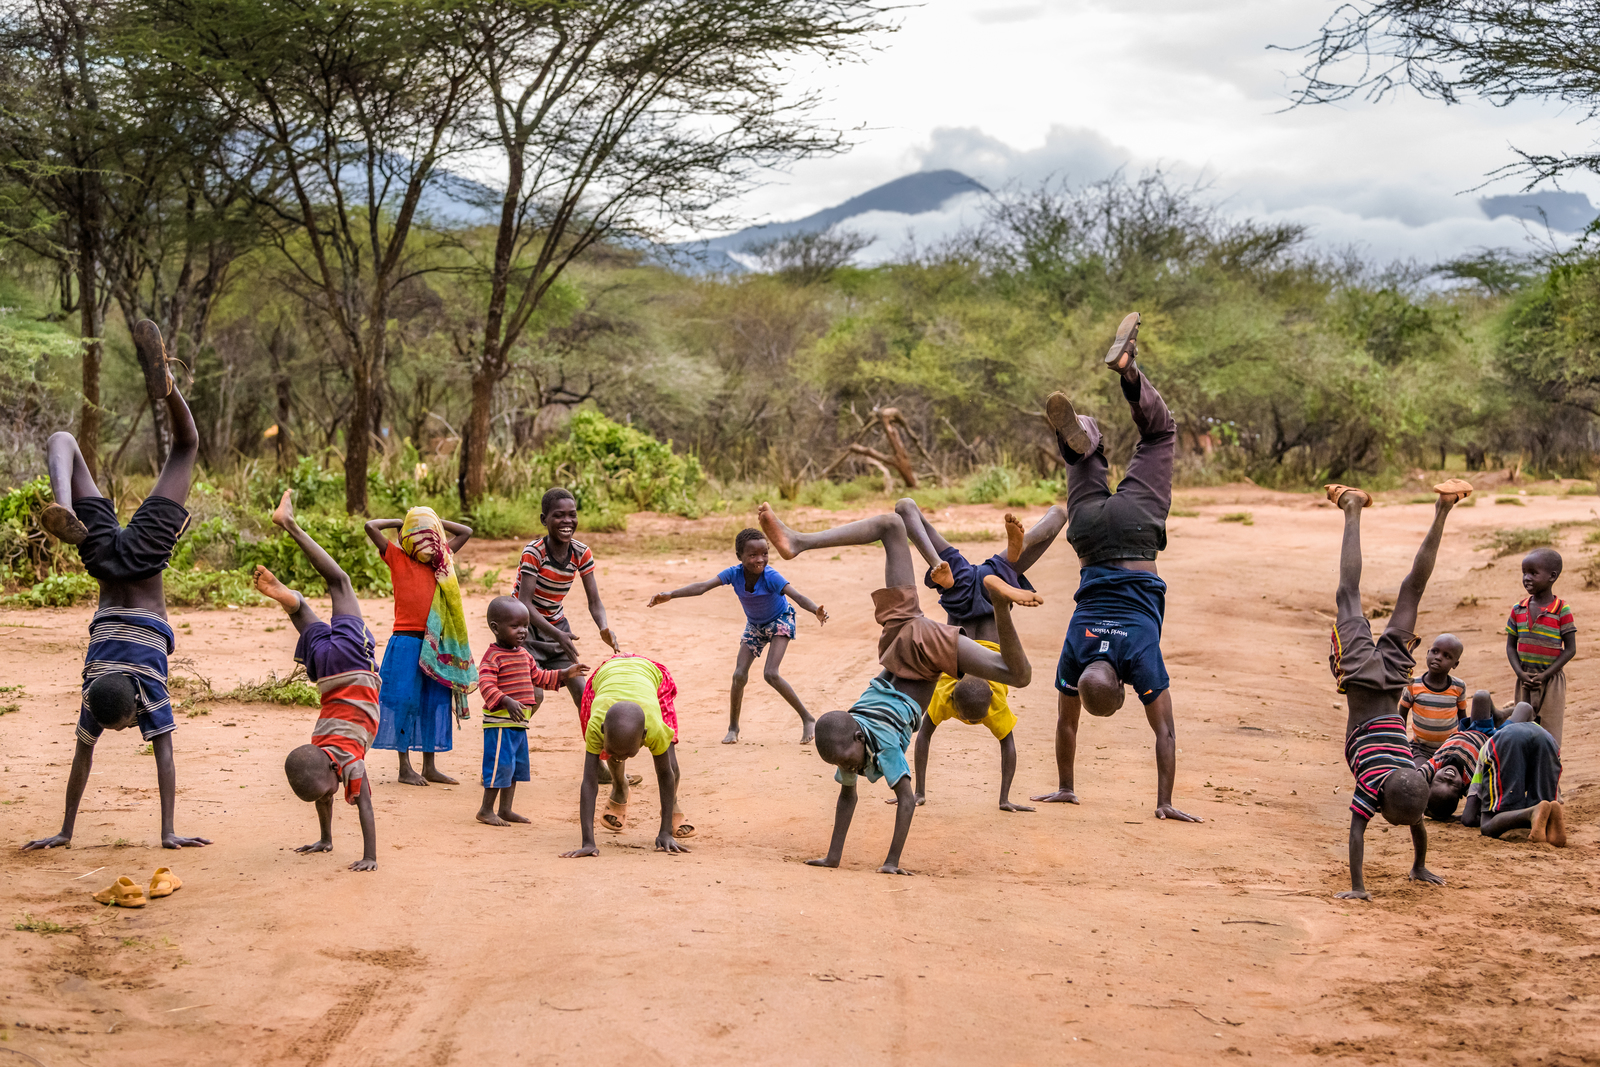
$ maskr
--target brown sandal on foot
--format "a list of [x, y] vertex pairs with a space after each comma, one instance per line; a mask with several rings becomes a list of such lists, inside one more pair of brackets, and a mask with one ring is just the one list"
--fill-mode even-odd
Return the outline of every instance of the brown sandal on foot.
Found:
[[1132, 312], [1122, 320], [1115, 338], [1104, 360], [1106, 365], [1119, 373], [1124, 370], [1136, 350], [1137, 333], [1142, 321], [1140, 313]]
[[1362, 489], [1337, 483], [1331, 483], [1324, 486], [1328, 498], [1335, 506], [1339, 506], [1343, 496], [1347, 493], [1356, 493], [1364, 500], [1363, 507], [1371, 507], [1373, 503], [1372, 497]]
[[1046, 419], [1063, 448], [1079, 456], [1087, 455], [1090, 447], [1089, 435], [1080, 422], [1071, 400], [1064, 392], [1057, 391], [1050, 394], [1046, 401], [1045, 410]]
[[672, 837], [679, 839], [687, 839], [696, 835], [696, 828], [686, 820], [685, 816], [680, 811], [671, 815], [672, 831]]
[[1454, 502], [1459, 502], [1469, 497], [1473, 491], [1473, 487], [1467, 481], [1452, 478], [1433, 486], [1433, 491], [1441, 496], [1454, 496]]
[[39, 520], [40, 526], [63, 543], [74, 545], [82, 544], [87, 538], [88, 530], [72, 510], [58, 503], [51, 502], [42, 510]]
[[609, 832], [619, 833], [626, 827], [626, 820], [627, 804], [619, 804], [609, 799], [606, 804], [606, 810], [601, 816], [600, 820], [602, 827]]

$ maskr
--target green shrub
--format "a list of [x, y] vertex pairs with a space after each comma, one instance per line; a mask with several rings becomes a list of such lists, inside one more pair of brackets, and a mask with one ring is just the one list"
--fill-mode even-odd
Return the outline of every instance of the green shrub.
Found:
[[100, 585], [94, 578], [84, 572], [69, 572], [50, 576], [36, 583], [26, 590], [0, 599], [0, 603], [11, 606], [32, 607], [68, 607], [98, 599]]
[[258, 605], [267, 602], [254, 588], [251, 573], [241, 570], [216, 571], [207, 569], [179, 570], [171, 567], [164, 576], [164, 588], [167, 604], [174, 606], [201, 608]]
[[968, 489], [968, 500], [972, 503], [995, 503], [1003, 501], [1007, 496], [1023, 488], [1028, 479], [1013, 467], [1002, 465], [992, 465], [979, 472], [970, 483]]
[[1596, 485], [1592, 483], [1577, 483], [1567, 488], [1566, 495], [1594, 495], [1597, 491]]
[[[388, 569], [365, 534], [364, 523], [359, 517], [341, 516], [331, 517], [299, 516], [298, 521], [302, 528], [327, 551], [349, 575], [357, 592], [366, 595], [391, 595], [392, 587]], [[242, 541], [235, 551], [239, 568], [247, 575], [257, 563], [265, 565], [285, 584], [307, 595], [319, 595], [326, 592], [326, 584], [290, 537], [274, 529], [272, 534], [259, 541]]]
[[510, 499], [487, 494], [473, 510], [467, 520], [474, 530], [474, 536], [490, 539], [530, 539], [543, 531], [539, 513], [539, 500], [526, 498]]
[[1249, 526], [1253, 525], [1253, 513], [1246, 511], [1241, 512], [1227, 513], [1219, 517], [1218, 521], [1226, 523], [1237, 523], [1243, 525]]
[[220, 695], [215, 699], [254, 703], [272, 703], [294, 706], [316, 707], [320, 705], [320, 692], [316, 685], [307, 680], [303, 668], [297, 666], [288, 677], [280, 679], [275, 672], [270, 672], [266, 679], [252, 682], [243, 682], [230, 691]]
[[653, 510], [697, 518], [701, 513], [696, 494], [706, 480], [698, 458], [673, 454], [670, 442], [663, 442], [631, 426], [615, 422], [594, 409], [583, 409], [571, 416], [568, 439], [550, 444], [531, 461], [534, 470], [547, 486], [563, 486], [572, 491], [582, 513], [588, 511], [606, 513], [593, 528], [615, 528], [616, 516], [631, 510]]
[[1526, 506], [1524, 500], [1517, 496], [1500, 496], [1495, 499], [1496, 505]]
[[1510, 528], [1494, 531], [1483, 538], [1494, 550], [1494, 559], [1525, 552], [1534, 548], [1554, 545], [1559, 535], [1556, 526], [1544, 526], [1542, 527]]

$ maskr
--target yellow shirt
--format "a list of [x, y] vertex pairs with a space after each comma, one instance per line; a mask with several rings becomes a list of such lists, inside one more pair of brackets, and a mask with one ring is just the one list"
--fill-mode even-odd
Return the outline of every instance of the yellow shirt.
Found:
[[[1017, 722], [1016, 716], [1009, 706], [1008, 695], [1009, 687], [1004, 684], [990, 681], [991, 697], [989, 714], [977, 723], [986, 726], [997, 740], [1002, 740], [1012, 732]], [[966, 723], [960, 718], [952, 699], [952, 693], [958, 681], [953, 676], [942, 674], [937, 680], [927, 713], [931, 722], [936, 725], [950, 719]], [[989, 641], [977, 641], [979, 645], [996, 652], [1000, 651], [999, 646]]]
[[603, 730], [606, 715], [611, 706], [620, 701], [631, 701], [640, 705], [645, 715], [645, 746], [653, 756], [665, 755], [673, 740], [673, 731], [665, 725], [657, 694], [663, 680], [661, 672], [648, 659], [641, 657], [619, 657], [605, 661], [596, 671], [593, 678], [593, 696], [590, 716], [584, 737], [586, 752], [598, 755], [604, 751]]

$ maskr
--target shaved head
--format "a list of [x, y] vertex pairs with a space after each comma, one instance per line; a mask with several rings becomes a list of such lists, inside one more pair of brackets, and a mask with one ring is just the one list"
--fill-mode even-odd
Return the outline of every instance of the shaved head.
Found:
[[617, 701], [607, 711], [602, 730], [605, 750], [614, 759], [628, 759], [635, 755], [644, 744], [646, 721], [644, 711], [638, 703], [631, 701]]
[[316, 746], [307, 744], [297, 747], [290, 752], [285, 762], [286, 777], [298, 798], [307, 802], [313, 802], [328, 796], [338, 788], [339, 779], [328, 754]]
[[858, 748], [864, 747], [857, 737], [860, 729], [854, 718], [846, 711], [837, 710], [825, 713], [816, 720], [814, 741], [818, 754], [829, 764], [841, 766], [858, 756]]
[[526, 620], [528, 616], [528, 609], [526, 604], [514, 597], [500, 596], [491, 600], [487, 610], [487, 620], [491, 626], [502, 625], [506, 623]]
[[1393, 825], [1416, 825], [1420, 822], [1430, 799], [1430, 785], [1421, 771], [1414, 768], [1392, 770], [1384, 779], [1380, 788], [1382, 811], [1385, 819]]
[[1096, 660], [1085, 667], [1078, 679], [1077, 685], [1082, 706], [1092, 715], [1103, 717], [1114, 714], [1123, 704], [1125, 697], [1125, 687], [1112, 665], [1106, 660]]
[[1559, 552], [1551, 547], [1541, 547], [1533, 550], [1526, 555], [1522, 561], [1524, 570], [1534, 567], [1559, 577], [1563, 567], [1563, 560]]
[[973, 675], [967, 675], [954, 686], [951, 693], [951, 701], [959, 717], [967, 722], [979, 722], [990, 714], [992, 703], [993, 691], [988, 681]]

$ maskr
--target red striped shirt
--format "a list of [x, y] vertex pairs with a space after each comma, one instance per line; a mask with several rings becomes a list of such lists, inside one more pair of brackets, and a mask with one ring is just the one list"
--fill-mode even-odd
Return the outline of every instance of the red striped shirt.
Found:
[[356, 670], [319, 679], [318, 684], [321, 695], [320, 715], [313, 732], [312, 744], [326, 752], [345, 785], [345, 799], [352, 804], [356, 803], [365, 774], [364, 757], [377, 730], [379, 676], [372, 671]]
[[561, 672], [539, 668], [529, 651], [521, 646], [507, 648], [496, 643], [490, 646], [479, 661], [479, 692], [484, 701], [483, 727], [525, 727], [525, 723], [516, 723], [511, 717], [509, 711], [501, 707], [506, 696], [531, 709], [537, 700], [539, 689], [550, 690], [562, 687]]

